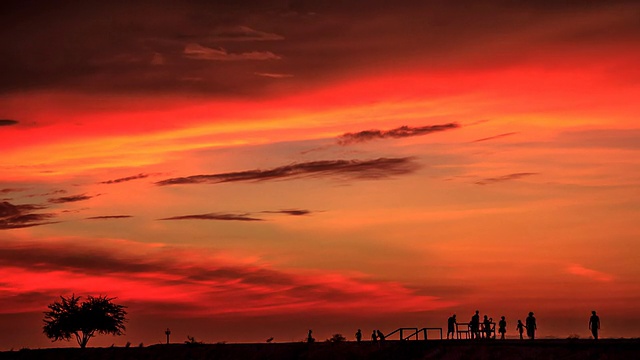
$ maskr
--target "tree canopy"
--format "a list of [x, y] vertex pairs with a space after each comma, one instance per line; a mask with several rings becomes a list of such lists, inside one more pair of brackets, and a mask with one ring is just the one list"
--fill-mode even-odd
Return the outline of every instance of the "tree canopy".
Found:
[[69, 297], [60, 296], [61, 300], [48, 305], [49, 311], [45, 312], [43, 331], [45, 335], [53, 341], [70, 340], [74, 336], [81, 348], [85, 348], [90, 338], [98, 334], [122, 335], [125, 330], [126, 313], [125, 306], [116, 304], [111, 301], [115, 299], [104, 296], [88, 296], [85, 301], [80, 302], [81, 297], [77, 297], [73, 294]]

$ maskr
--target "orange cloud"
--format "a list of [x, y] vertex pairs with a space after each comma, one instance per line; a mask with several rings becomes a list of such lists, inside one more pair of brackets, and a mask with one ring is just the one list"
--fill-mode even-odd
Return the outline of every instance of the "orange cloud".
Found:
[[596, 281], [603, 282], [610, 282], [614, 280], [613, 276], [596, 270], [590, 269], [578, 264], [574, 264], [567, 267], [566, 271], [571, 274], [588, 278]]

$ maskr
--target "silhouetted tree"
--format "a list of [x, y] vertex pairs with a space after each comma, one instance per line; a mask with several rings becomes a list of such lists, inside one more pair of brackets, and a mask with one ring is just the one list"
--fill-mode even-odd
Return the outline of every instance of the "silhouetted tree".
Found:
[[115, 304], [111, 301], [115, 299], [104, 296], [88, 296], [84, 302], [80, 302], [81, 297], [69, 296], [71, 297], [60, 297], [61, 300], [48, 305], [49, 311], [45, 312], [43, 331], [46, 336], [54, 341], [64, 340], [69, 341], [73, 336], [81, 348], [85, 348], [90, 338], [98, 334], [105, 334], [122, 335], [125, 330], [126, 313], [125, 306]]

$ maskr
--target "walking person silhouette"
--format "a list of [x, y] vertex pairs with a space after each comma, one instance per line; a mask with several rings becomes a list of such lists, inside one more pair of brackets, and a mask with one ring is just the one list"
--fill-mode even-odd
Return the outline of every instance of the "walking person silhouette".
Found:
[[536, 319], [533, 315], [535, 314], [533, 312], [529, 312], [529, 316], [526, 319], [527, 336], [532, 340], [536, 339], [535, 338], [535, 332], [537, 329]]
[[600, 328], [600, 321], [599, 316], [596, 315], [596, 311], [592, 311], [592, 315], [590, 318], [589, 323], [589, 327], [595, 340], [598, 340], [598, 332]]
[[520, 340], [523, 340], [523, 334], [525, 327], [521, 320], [518, 320], [517, 328], [516, 328], [519, 333]]
[[498, 324], [499, 328], [498, 331], [501, 335], [500, 334], [500, 339], [504, 340], [505, 338], [506, 329], [507, 325], [506, 321], [505, 316], [501, 316], [501, 319]]

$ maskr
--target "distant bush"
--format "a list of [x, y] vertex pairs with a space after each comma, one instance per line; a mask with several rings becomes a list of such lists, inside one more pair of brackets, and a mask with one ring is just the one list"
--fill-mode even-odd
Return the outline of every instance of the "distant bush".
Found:
[[330, 338], [325, 341], [335, 343], [341, 342], [345, 342], [347, 340], [342, 334], [336, 333], [338, 334], [335, 334]]
[[194, 346], [200, 345], [202, 345], [205, 344], [201, 341], [197, 341], [194, 337], [187, 335], [187, 338], [188, 340], [184, 342], [186, 343], [184, 344]]
[[572, 340], [576, 340], [580, 339], [580, 335], [576, 334], [572, 334], [568, 336], [567, 339]]

